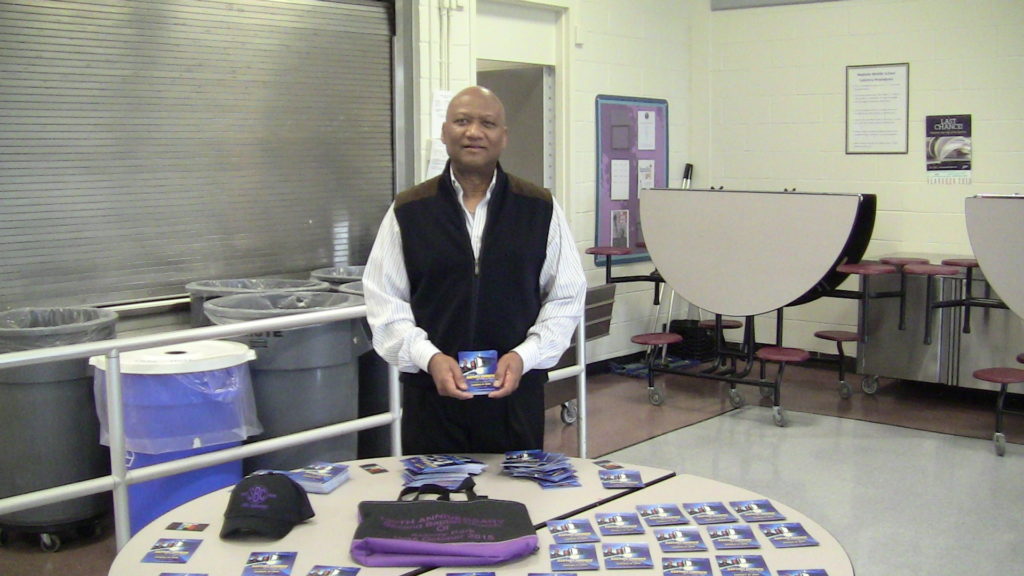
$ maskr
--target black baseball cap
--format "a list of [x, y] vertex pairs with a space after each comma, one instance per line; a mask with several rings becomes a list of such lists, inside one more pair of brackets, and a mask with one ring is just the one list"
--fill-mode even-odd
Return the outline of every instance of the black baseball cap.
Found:
[[224, 539], [241, 538], [251, 536], [263, 537], [275, 540], [285, 537], [294, 526], [311, 518], [315, 515], [304, 489], [286, 475], [277, 473], [261, 473], [251, 475], [241, 480], [233, 489], [224, 515], [225, 519], [219, 536]]

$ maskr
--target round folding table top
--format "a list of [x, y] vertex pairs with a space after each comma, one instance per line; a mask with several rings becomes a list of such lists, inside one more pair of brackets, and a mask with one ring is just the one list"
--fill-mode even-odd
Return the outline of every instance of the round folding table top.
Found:
[[752, 192], [717, 190], [651, 189], [641, 191], [640, 208], [644, 236], [654, 264], [674, 291], [689, 302], [705, 310], [731, 316], [748, 316], [770, 312], [794, 302], [832, 271], [847, 242], [856, 221], [861, 195], [778, 192]]
[[1024, 263], [1020, 254], [1024, 241], [1024, 196], [1016, 195], [978, 195], [965, 199], [965, 214], [968, 234], [974, 255], [985, 277], [1004, 303], [1019, 316], [1024, 317]]

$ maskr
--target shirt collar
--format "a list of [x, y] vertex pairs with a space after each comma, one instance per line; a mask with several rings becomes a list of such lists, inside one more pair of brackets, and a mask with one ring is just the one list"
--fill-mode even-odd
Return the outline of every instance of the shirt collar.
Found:
[[[454, 168], [450, 168], [449, 173], [450, 180], [459, 202], [464, 205], [464, 191], [460, 184], [457, 180], [455, 175]], [[491, 194], [495, 187], [497, 179], [498, 169], [496, 167], [490, 183], [485, 193], [484, 199], [480, 202], [483, 203], [489, 201]]]

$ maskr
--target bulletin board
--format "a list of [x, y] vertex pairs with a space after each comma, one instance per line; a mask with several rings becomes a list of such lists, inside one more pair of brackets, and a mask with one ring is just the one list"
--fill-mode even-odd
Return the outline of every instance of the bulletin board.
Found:
[[[668, 184], [668, 105], [666, 100], [599, 95], [596, 100], [597, 148], [597, 189], [595, 246], [629, 247], [634, 251], [630, 255], [614, 257], [614, 263], [621, 263], [650, 260], [645, 247], [639, 208], [639, 191], [644, 188], [665, 188]], [[605, 256], [595, 256], [595, 266], [605, 266]]]

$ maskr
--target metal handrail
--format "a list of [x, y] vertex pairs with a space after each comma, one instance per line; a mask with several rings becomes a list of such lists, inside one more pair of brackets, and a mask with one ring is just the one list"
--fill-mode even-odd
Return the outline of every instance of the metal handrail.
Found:
[[[7, 514], [104, 492], [113, 492], [115, 537], [118, 551], [129, 541], [130, 533], [128, 486], [143, 482], [363, 430], [390, 425], [392, 456], [401, 456], [401, 408], [397, 368], [388, 366], [389, 411], [382, 413], [251, 443], [131, 470], [127, 470], [120, 357], [123, 352], [195, 341], [238, 337], [257, 332], [299, 328], [339, 321], [359, 319], [366, 316], [366, 305], [355, 306], [261, 319], [229, 324], [186, 329], [157, 334], [113, 339], [0, 354], [0, 369], [102, 355], [106, 356], [106, 372], [108, 428], [111, 475], [49, 488], [0, 499], [0, 515]], [[579, 455], [586, 458], [586, 376], [585, 346], [580, 346], [576, 364], [549, 373], [551, 381], [577, 376]], [[585, 342], [582, 318], [577, 328], [577, 342]]]

